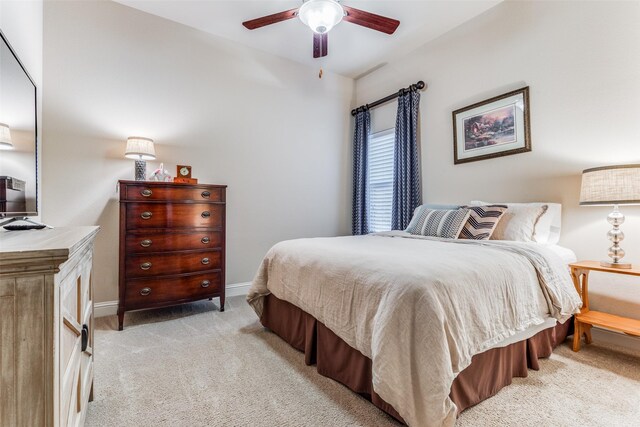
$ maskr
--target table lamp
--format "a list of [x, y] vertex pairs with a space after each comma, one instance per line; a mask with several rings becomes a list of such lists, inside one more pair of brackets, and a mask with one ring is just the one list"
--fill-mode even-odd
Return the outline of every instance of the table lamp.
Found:
[[620, 262], [626, 252], [618, 245], [624, 238], [624, 234], [619, 227], [624, 223], [625, 217], [619, 210], [619, 205], [626, 204], [640, 204], [640, 164], [608, 166], [587, 169], [583, 171], [582, 178], [580, 200], [580, 205], [614, 205], [614, 210], [607, 216], [608, 222], [614, 227], [606, 234], [613, 244], [609, 249], [608, 254], [612, 262], [605, 261], [601, 262], [601, 266], [616, 268], [631, 268], [632, 264]]
[[0, 149], [5, 150], [10, 150], [14, 148], [12, 141], [10, 130], [9, 126], [3, 123], [0, 123]]
[[129, 137], [127, 141], [125, 157], [135, 160], [135, 181], [142, 181], [146, 180], [146, 160], [155, 160], [155, 155], [154, 144], [152, 139], [141, 137]]

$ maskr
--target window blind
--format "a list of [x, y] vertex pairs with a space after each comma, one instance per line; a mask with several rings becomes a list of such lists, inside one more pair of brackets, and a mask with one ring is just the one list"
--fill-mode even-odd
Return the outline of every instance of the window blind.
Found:
[[368, 177], [369, 201], [369, 230], [372, 232], [387, 231], [391, 229], [392, 200], [393, 194], [393, 174], [395, 130], [391, 129], [370, 135], [368, 153], [368, 161], [369, 173]]

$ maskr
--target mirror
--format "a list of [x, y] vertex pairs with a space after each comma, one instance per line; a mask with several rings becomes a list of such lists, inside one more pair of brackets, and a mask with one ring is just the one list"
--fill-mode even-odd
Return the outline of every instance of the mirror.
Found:
[[0, 32], [2, 40], [0, 44], [0, 218], [7, 217], [19, 217], [34, 216], [38, 214], [37, 203], [37, 158], [36, 103], [36, 86], [6, 39], [4, 33]]

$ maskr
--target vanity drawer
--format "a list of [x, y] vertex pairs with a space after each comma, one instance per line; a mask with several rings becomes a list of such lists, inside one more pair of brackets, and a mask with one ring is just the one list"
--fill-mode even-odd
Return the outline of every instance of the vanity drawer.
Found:
[[127, 310], [147, 307], [155, 305], [163, 305], [167, 303], [176, 303], [182, 301], [187, 301], [201, 299], [220, 293], [222, 287], [221, 278], [221, 273], [217, 271], [207, 273], [166, 279], [148, 279], [128, 280], [126, 283], [126, 294], [125, 298]]
[[128, 256], [125, 261], [125, 274], [127, 278], [180, 274], [203, 271], [221, 268], [221, 250], [207, 250], [209, 251], [185, 252], [178, 252], [148, 255], [142, 254]]
[[125, 193], [120, 200], [146, 201], [144, 200], [165, 201], [179, 200], [182, 201], [186, 200], [193, 201], [205, 201], [224, 202], [223, 189], [219, 188], [186, 186], [181, 188], [180, 184], [169, 184], [166, 186], [157, 185], [134, 184], [125, 186]]
[[128, 229], [145, 228], [181, 228], [204, 227], [221, 227], [223, 220], [224, 205], [201, 203], [169, 203], [165, 204], [151, 203], [139, 203], [127, 203], [126, 210], [126, 223]]
[[126, 250], [128, 254], [139, 253], [145, 253], [169, 251], [192, 250], [218, 248], [222, 246], [223, 237], [221, 231], [204, 231], [200, 232], [175, 232], [128, 234], [126, 237]]

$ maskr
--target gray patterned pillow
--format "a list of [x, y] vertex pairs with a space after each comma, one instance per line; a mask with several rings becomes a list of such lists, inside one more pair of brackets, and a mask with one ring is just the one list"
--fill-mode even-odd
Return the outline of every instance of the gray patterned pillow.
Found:
[[507, 210], [507, 205], [487, 205], [483, 206], [464, 206], [471, 211], [470, 215], [459, 236], [460, 239], [487, 240], [490, 238], [496, 227], [500, 219]]
[[453, 239], [457, 238], [468, 219], [471, 211], [467, 209], [446, 210], [440, 209], [430, 209], [424, 205], [417, 208], [411, 221], [406, 231], [412, 234]]

